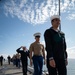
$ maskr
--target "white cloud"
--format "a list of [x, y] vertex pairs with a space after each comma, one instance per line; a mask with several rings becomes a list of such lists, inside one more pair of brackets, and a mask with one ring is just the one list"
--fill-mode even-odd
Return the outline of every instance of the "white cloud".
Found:
[[22, 0], [20, 4], [20, 8], [24, 7], [24, 4], [28, 3], [27, 2], [27, 0]]
[[75, 13], [73, 14], [69, 14], [69, 16], [67, 18], [71, 20], [75, 19]]
[[[37, 0], [38, 1], [34, 0], [29, 1], [31, 0], [6, 0], [6, 2], [4, 4], [5, 13], [6, 15], [10, 14], [12, 17], [17, 16], [19, 19], [24, 21], [25, 22], [36, 24], [37, 24], [41, 23], [39, 24], [46, 22], [50, 15], [57, 14], [58, 14], [59, 9], [58, 8], [58, 0], [41, 0], [40, 2]], [[75, 10], [75, 0], [61, 0], [61, 13], [68, 13], [68, 17], [67, 15], [68, 19], [73, 20], [71, 19], [75, 19], [75, 12], [74, 14]]]

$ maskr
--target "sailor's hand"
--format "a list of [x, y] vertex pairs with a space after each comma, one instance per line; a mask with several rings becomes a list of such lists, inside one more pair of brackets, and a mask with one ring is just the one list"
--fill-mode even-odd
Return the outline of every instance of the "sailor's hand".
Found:
[[68, 59], [66, 59], [65, 61], [66, 67], [68, 64]]
[[44, 66], [46, 64], [46, 60], [44, 60]]
[[22, 48], [23, 48], [23, 46], [19, 47]]
[[51, 67], [55, 68], [56, 67], [55, 60], [53, 59], [48, 61], [50, 62], [49, 63]]

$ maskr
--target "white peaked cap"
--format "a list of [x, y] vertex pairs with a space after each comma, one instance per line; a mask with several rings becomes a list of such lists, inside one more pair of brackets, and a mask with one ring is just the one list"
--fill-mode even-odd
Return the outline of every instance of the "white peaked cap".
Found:
[[51, 17], [51, 21], [56, 18], [60, 19], [60, 16], [58, 15], [54, 15], [52, 16]]
[[35, 33], [33, 36], [37, 37], [35, 36], [41, 36], [41, 33], [37, 32], [39, 33]]

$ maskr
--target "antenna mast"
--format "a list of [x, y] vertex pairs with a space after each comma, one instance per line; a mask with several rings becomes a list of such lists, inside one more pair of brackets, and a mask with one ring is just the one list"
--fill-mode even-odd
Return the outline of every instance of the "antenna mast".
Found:
[[[57, 1], [59, 1], [58, 6], [59, 4], [59, 17], [60, 15], [60, 0]], [[59, 26], [60, 32], [61, 30], [61, 23]]]

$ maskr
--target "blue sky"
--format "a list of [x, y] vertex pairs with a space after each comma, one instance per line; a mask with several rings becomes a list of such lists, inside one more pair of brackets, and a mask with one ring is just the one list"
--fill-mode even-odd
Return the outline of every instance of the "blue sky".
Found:
[[[58, 0], [1, 0], [0, 3], [0, 55], [4, 55], [2, 56], [7, 57], [8, 55], [12, 55], [11, 56], [16, 53], [16, 49], [23, 45], [23, 46], [27, 46], [28, 50], [30, 45], [30, 44], [35, 41], [33, 34], [37, 32], [40, 32], [42, 34], [41, 36], [41, 40], [40, 40], [44, 45], [44, 39], [43, 35], [45, 31], [47, 29], [51, 27], [50, 18], [50, 16], [54, 14], [58, 14]], [[75, 32], [74, 34], [75, 30], [75, 0], [60, 0], [61, 2], [61, 29], [65, 34], [67, 45], [67, 49], [69, 59], [70, 58], [75, 58]]]

